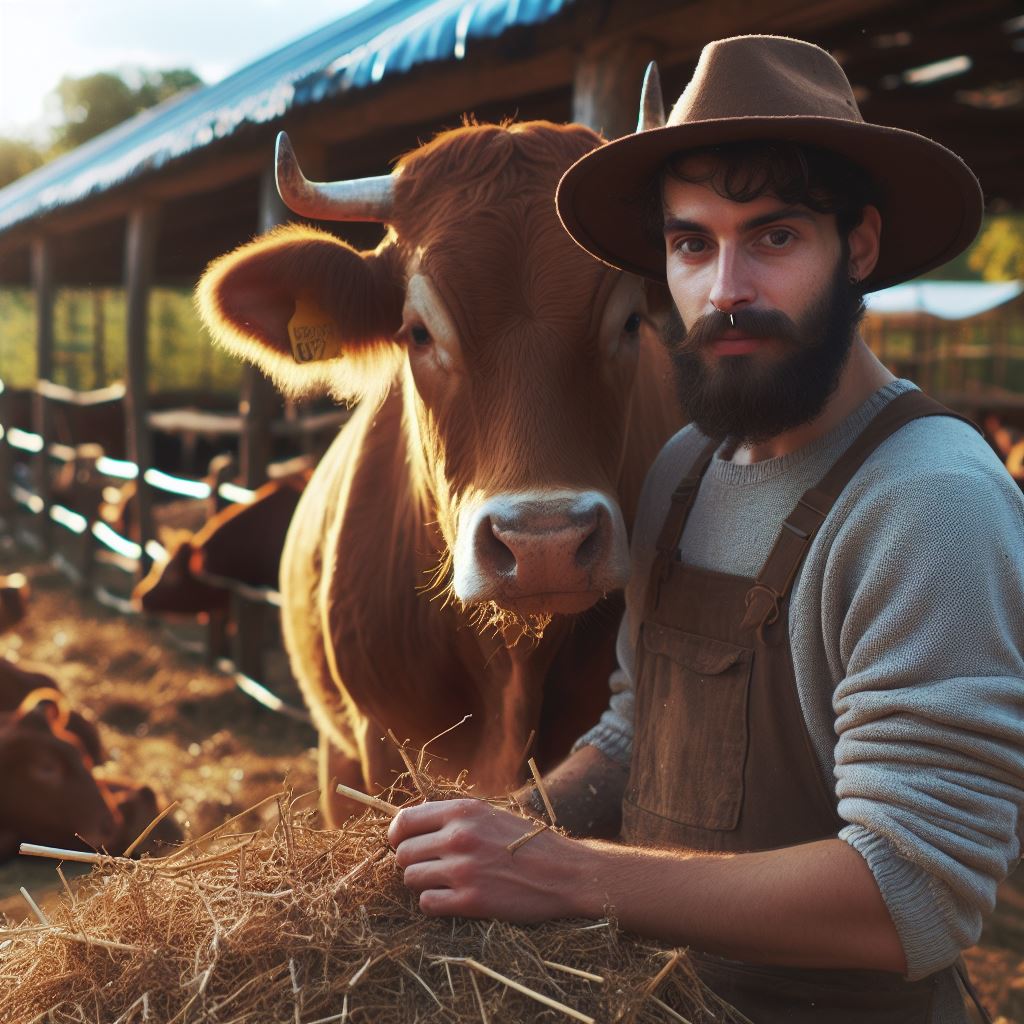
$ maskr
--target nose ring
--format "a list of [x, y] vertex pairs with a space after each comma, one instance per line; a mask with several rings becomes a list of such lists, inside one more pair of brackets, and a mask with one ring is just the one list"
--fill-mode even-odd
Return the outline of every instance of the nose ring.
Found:
[[[736, 326], [735, 323], [734, 314], [732, 312], [728, 313], [730, 326], [734, 328]], [[719, 308], [712, 301], [713, 308], [717, 311], [724, 314], [724, 311]]]

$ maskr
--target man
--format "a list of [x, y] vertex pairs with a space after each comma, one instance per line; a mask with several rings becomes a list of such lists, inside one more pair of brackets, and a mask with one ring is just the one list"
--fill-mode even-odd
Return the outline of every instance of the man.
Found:
[[[561, 916], [598, 917], [611, 909], [625, 929], [691, 946], [707, 982], [755, 1021], [963, 1021], [958, 951], [975, 941], [998, 884], [1019, 858], [1024, 759], [1024, 498], [974, 429], [887, 372], [856, 333], [864, 292], [911, 278], [960, 252], [976, 234], [982, 206], [977, 180], [957, 157], [929, 139], [863, 122], [843, 72], [826, 52], [798, 40], [750, 36], [710, 43], [666, 126], [613, 142], [573, 165], [559, 186], [559, 210], [572, 236], [599, 259], [667, 283], [677, 312], [668, 331], [682, 402], [695, 422], [667, 444], [648, 477], [634, 534], [633, 567], [610, 710], [548, 782], [560, 817], [578, 833], [614, 834], [622, 808], [620, 844], [543, 833], [510, 855], [505, 847], [523, 834], [522, 821], [474, 801], [428, 804], [400, 812], [391, 828], [398, 861], [425, 912], [536, 921]], [[662, 238], [652, 237], [646, 199], [655, 190]]]

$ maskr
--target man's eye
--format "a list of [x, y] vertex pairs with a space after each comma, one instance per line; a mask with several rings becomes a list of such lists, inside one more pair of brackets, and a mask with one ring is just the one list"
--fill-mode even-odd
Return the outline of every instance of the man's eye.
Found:
[[429, 332], [425, 326], [421, 325], [415, 325], [410, 328], [409, 333], [410, 337], [415, 345], [419, 347], [424, 347], [430, 344], [432, 340]]
[[696, 255], [704, 253], [707, 249], [707, 244], [705, 240], [698, 237], [687, 237], [679, 240], [675, 245], [676, 251], [688, 255]]
[[631, 335], [636, 333], [639, 330], [642, 320], [641, 314], [634, 312], [628, 316], [624, 324], [623, 329], [626, 333]]
[[793, 233], [787, 229], [773, 229], [764, 236], [765, 240], [770, 247], [777, 248], [781, 248], [787, 245], [794, 237]]

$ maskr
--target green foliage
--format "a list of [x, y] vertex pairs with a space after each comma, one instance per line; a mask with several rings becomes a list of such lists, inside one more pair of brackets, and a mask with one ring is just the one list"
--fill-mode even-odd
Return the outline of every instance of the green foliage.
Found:
[[969, 265], [987, 281], [1004, 281], [1024, 278], [1024, 216], [998, 216], [990, 219], [970, 252]]
[[22, 139], [0, 137], [0, 189], [49, 160], [76, 147], [141, 112], [164, 101], [180, 91], [203, 84], [201, 79], [189, 69], [176, 68], [159, 71], [133, 69], [121, 74], [114, 72], [99, 72], [79, 78], [63, 77], [49, 99], [56, 111], [57, 122], [52, 130], [50, 145], [37, 145]]
[[26, 140], [0, 137], [0, 188], [21, 177], [42, 164], [45, 156], [39, 148]]
[[[181, 390], [234, 398], [240, 389], [242, 366], [237, 360], [215, 347], [199, 321], [188, 290], [155, 288], [150, 297], [149, 392], [155, 394]], [[55, 298], [54, 321], [55, 340], [54, 381], [79, 390], [97, 388], [125, 378], [125, 301], [123, 289], [59, 289]], [[13, 388], [30, 388], [36, 380], [36, 320], [33, 293], [26, 289], [0, 289], [0, 379]]]
[[63, 77], [52, 95], [60, 121], [53, 131], [53, 152], [57, 154], [74, 148], [142, 111], [161, 102], [183, 89], [202, 84], [201, 79], [189, 69], [172, 69], [161, 71], [147, 71], [139, 69], [122, 75], [112, 72], [99, 72], [79, 78]]

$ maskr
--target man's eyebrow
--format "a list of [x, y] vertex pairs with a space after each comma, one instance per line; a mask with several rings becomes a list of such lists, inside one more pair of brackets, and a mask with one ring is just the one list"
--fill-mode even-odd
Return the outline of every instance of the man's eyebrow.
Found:
[[670, 216], [665, 216], [663, 231], [667, 234], [676, 231], [681, 231], [706, 234], [710, 233], [708, 228], [701, 224], [695, 221], [686, 220]]
[[743, 222], [740, 226], [741, 231], [749, 231], [780, 220], [797, 219], [812, 221], [814, 217], [810, 210], [801, 205], [793, 204], [775, 210]]
[[[793, 204], [769, 212], [747, 220], [741, 223], [740, 228], [741, 232], [747, 232], [780, 220], [797, 219], [812, 221], [814, 217], [810, 210], [801, 205]], [[666, 215], [664, 222], [663, 230], [665, 234], [673, 232], [689, 232], [697, 234], [711, 234], [710, 229], [698, 222]]]

